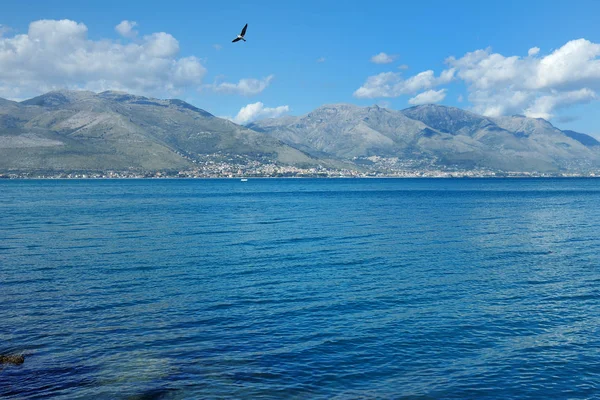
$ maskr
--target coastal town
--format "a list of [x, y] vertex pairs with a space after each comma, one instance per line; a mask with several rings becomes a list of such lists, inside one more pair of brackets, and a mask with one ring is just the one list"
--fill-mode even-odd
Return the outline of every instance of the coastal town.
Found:
[[495, 170], [484, 168], [476, 168], [468, 169], [457, 166], [448, 166], [436, 164], [434, 159], [429, 161], [379, 157], [375, 156], [355, 161], [357, 168], [335, 168], [321, 165], [308, 167], [303, 167], [280, 164], [271, 160], [254, 160], [237, 156], [224, 157], [221, 153], [202, 158], [193, 159], [193, 168], [177, 170], [163, 170], [151, 171], [135, 169], [123, 170], [105, 170], [91, 171], [87, 170], [61, 171], [42, 170], [36, 171], [20, 171], [16, 170], [0, 171], [0, 179], [116, 179], [197, 178], [390, 178], [483, 178], [506, 177], [600, 177], [600, 170], [583, 170], [579, 172], [528, 172]]

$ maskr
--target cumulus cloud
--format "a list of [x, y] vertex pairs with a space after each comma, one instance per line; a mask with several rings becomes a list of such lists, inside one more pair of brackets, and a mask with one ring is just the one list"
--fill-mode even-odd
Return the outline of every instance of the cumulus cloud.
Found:
[[571, 40], [545, 57], [536, 57], [540, 50], [536, 47], [529, 50], [528, 57], [506, 56], [493, 52], [489, 49], [479, 50], [469, 53], [458, 59], [451, 57], [447, 60], [448, 65], [457, 70], [456, 75], [466, 83], [469, 91], [469, 98], [477, 112], [490, 116], [520, 113], [533, 117], [552, 118], [555, 110], [576, 104], [589, 102], [598, 98], [597, 93], [600, 88], [600, 44], [593, 43], [585, 39]]
[[371, 57], [370, 61], [377, 64], [388, 64], [393, 62], [399, 57], [396, 55], [389, 55], [384, 52], [382, 52], [378, 54]]
[[354, 92], [354, 96], [358, 98], [397, 97], [408, 94], [413, 94], [419, 91], [433, 88], [440, 85], [448, 83], [453, 79], [455, 71], [452, 67], [452, 69], [444, 70], [439, 77], [435, 77], [433, 70], [424, 71], [405, 80], [400, 73], [385, 72], [368, 78], [364, 85]]
[[232, 118], [227, 118], [238, 124], [245, 125], [257, 120], [267, 118], [277, 118], [289, 112], [290, 110], [289, 106], [285, 105], [272, 108], [267, 107], [266, 108], [262, 102], [256, 102], [242, 107], [236, 116]]
[[137, 22], [133, 21], [124, 20], [116, 26], [115, 29], [120, 35], [126, 38], [130, 38], [130, 39], [134, 38], [138, 35], [138, 31], [137, 31], [133, 29], [136, 25], [137, 27]]
[[414, 95], [408, 102], [415, 104], [442, 99], [446, 92], [437, 88], [452, 81], [460, 81], [466, 85], [469, 100], [475, 112], [490, 116], [521, 114], [528, 116], [549, 119], [553, 118], [560, 109], [598, 100], [600, 89], [600, 45], [585, 39], [577, 39], [566, 43], [549, 54], [542, 55], [539, 47], [530, 48], [526, 56], [514, 55], [508, 56], [493, 52], [490, 48], [469, 52], [460, 58], [450, 57], [445, 60], [447, 67], [437, 78], [431, 69], [405, 79], [400, 72], [384, 72], [367, 78], [366, 82], [354, 92], [354, 96], [359, 98], [398, 97], [404, 95]]
[[[88, 29], [85, 24], [69, 20], [39, 20], [31, 23], [27, 34], [19, 34], [12, 37], [0, 37], [0, 97], [21, 98], [39, 94], [49, 90], [61, 88], [98, 90], [115, 89], [150, 95], [175, 94], [192, 86], [199, 87], [207, 71], [196, 57], [178, 58], [179, 42], [168, 33], [160, 32], [142, 37], [134, 43], [122, 44], [117, 41], [103, 40], [89, 40]], [[129, 35], [133, 34], [134, 23], [119, 24], [121, 32]]]
[[410, 99], [409, 98], [409, 103], [413, 105], [432, 104], [441, 102], [446, 97], [446, 93], [447, 89], [442, 89], [438, 91], [432, 90], [425, 91]]
[[270, 75], [262, 79], [258, 79], [250, 78], [242, 79], [237, 83], [232, 83], [226, 82], [210, 84], [204, 86], [218, 93], [237, 94], [245, 96], [251, 96], [256, 95], [264, 91], [269, 85], [274, 78], [274, 75]]
[[583, 89], [560, 93], [554, 93], [536, 98], [532, 105], [527, 109], [525, 111], [525, 115], [534, 118], [538, 118], [551, 119], [553, 116], [552, 112], [556, 109], [566, 107], [573, 104], [587, 103], [598, 98], [594, 91], [585, 88]]
[[473, 104], [474, 111], [487, 116], [494, 117], [513, 114], [523, 114], [526, 107], [535, 99], [536, 93], [528, 91], [513, 90], [509, 87], [495, 91], [479, 90], [469, 90], [468, 100]]

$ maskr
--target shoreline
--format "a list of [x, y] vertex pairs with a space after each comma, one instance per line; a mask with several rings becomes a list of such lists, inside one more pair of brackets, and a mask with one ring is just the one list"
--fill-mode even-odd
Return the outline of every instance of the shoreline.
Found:
[[451, 179], [471, 180], [486, 179], [599, 179], [600, 175], [504, 175], [502, 176], [243, 176], [223, 177], [219, 176], [193, 177], [163, 176], [158, 176], [146, 177], [142, 176], [100, 177], [85, 177], [81, 176], [65, 177], [41, 177], [37, 176], [31, 177], [24, 176], [4, 177], [0, 177], [0, 181], [31, 180], [132, 180], [234, 180], [281, 179], [308, 179], [331, 180], [347, 180], [370, 179], [438, 179], [442, 180]]

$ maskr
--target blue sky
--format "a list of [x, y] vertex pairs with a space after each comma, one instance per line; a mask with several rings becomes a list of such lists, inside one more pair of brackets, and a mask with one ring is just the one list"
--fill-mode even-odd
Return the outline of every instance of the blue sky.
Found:
[[[153, 96], [181, 98], [214, 114], [246, 122], [256, 118], [285, 114], [300, 115], [326, 103], [379, 104], [396, 110], [429, 101], [459, 107], [490, 115], [518, 114], [548, 118], [560, 128], [572, 129], [600, 136], [600, 30], [598, 26], [599, 0], [561, 1], [369, 1], [312, 1], [281, 2], [269, 1], [224, 2], [206, 1], [41, 1], [3, 0], [0, 18], [0, 97], [19, 99], [60, 87], [100, 90], [112, 88]], [[249, 23], [246, 43], [230, 43], [245, 23]], [[45, 24], [29, 25], [41, 20], [51, 20]], [[58, 20], [69, 20], [72, 24], [57, 24]], [[127, 57], [117, 56], [118, 52], [128, 53]], [[119, 31], [114, 28], [125, 20]]]

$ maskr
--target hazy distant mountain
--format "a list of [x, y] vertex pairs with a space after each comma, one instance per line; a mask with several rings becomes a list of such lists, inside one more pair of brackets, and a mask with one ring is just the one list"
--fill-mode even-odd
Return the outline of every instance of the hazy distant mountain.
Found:
[[579, 142], [588, 147], [593, 147], [600, 146], [600, 141], [599, 141], [592, 137], [586, 134], [580, 133], [574, 131], [568, 130], [563, 130], [562, 132], [571, 138], [578, 141]]
[[488, 127], [494, 127], [494, 122], [490, 119], [474, 113], [457, 108], [434, 105], [422, 105], [403, 110], [402, 113], [408, 117], [422, 122], [432, 128], [444, 133], [448, 133], [454, 135], [461, 135], [472, 136], [477, 132]]
[[521, 116], [490, 118], [456, 108], [434, 105], [424, 105], [398, 111], [377, 107], [360, 107], [342, 104], [322, 106], [304, 116], [262, 120], [248, 126], [253, 129], [267, 133], [284, 142], [307, 151], [311, 150], [344, 158], [353, 157], [366, 157], [374, 155], [437, 159], [440, 164], [469, 167], [482, 167], [513, 171], [551, 171], [587, 168], [600, 165], [600, 152], [595, 140], [587, 135], [562, 132], [545, 120], [526, 118]]
[[237, 154], [252, 158], [268, 157], [280, 162], [293, 164], [316, 163], [309, 156], [271, 137], [219, 118], [180, 100], [160, 100], [111, 91], [98, 94], [81, 91], [56, 91], [19, 103], [0, 99], [0, 169], [96, 170], [103, 169], [123, 170], [132, 169], [156, 170], [185, 168], [191, 165], [190, 158], [212, 153]]
[[401, 113], [378, 107], [362, 107], [346, 104], [324, 105], [301, 117], [285, 117], [278, 119], [268, 119], [248, 125], [250, 128], [267, 133], [291, 145], [298, 146], [307, 151], [314, 151], [344, 158], [375, 155], [395, 155], [409, 150], [416, 137], [429, 134], [428, 127], [423, 123], [407, 117]]

